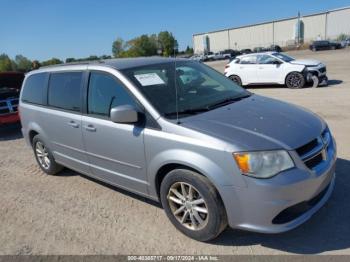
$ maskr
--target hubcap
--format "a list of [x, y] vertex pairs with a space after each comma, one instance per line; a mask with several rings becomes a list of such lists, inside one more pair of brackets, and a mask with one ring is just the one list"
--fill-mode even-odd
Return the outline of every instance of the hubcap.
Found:
[[46, 148], [41, 142], [37, 142], [36, 144], [36, 148], [35, 149], [36, 155], [41, 166], [45, 169], [49, 169], [50, 167], [50, 160], [48, 154], [49, 154]]
[[192, 230], [199, 230], [206, 226], [208, 219], [209, 215], [207, 205], [204, 199], [199, 192], [195, 187], [187, 183], [181, 182], [176, 182], [170, 187], [167, 198], [169, 205], [171, 209], [172, 213], [179, 222], [184, 226]]

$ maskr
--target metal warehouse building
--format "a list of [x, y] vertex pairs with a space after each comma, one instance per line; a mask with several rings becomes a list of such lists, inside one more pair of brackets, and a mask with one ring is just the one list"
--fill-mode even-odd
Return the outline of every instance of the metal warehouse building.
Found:
[[342, 34], [350, 34], [350, 7], [346, 7], [337, 9], [315, 14], [300, 16], [284, 19], [256, 24], [239, 27], [220, 30], [206, 33], [193, 34], [193, 44], [194, 52], [198, 54], [209, 51], [215, 52], [227, 49], [241, 49], [259, 47], [267, 47], [274, 44], [282, 46], [294, 45], [297, 41], [307, 43], [313, 40], [320, 39], [333, 39]]

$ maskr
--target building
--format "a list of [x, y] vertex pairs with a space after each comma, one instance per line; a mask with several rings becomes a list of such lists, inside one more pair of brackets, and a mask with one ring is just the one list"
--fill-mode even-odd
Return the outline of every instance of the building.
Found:
[[341, 34], [350, 34], [350, 7], [346, 7], [315, 14], [300, 16], [273, 21], [233, 28], [224, 29], [205, 33], [193, 34], [193, 44], [194, 52], [198, 54], [209, 51], [215, 52], [227, 49], [234, 49], [239, 50], [247, 48], [253, 49], [255, 47], [267, 47], [273, 44], [281, 46], [295, 45], [297, 43], [307, 43], [317, 39], [334, 39]]

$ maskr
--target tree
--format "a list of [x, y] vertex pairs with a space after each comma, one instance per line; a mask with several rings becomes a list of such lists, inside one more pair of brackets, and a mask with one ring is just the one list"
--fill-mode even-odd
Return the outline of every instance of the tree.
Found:
[[41, 66], [40, 62], [37, 60], [33, 60], [32, 63], [32, 69], [35, 70], [35, 69], [39, 69]]
[[15, 60], [15, 62], [17, 66], [17, 70], [23, 72], [27, 72], [31, 70], [32, 68], [32, 61], [31, 61], [22, 55], [16, 55]]
[[10, 71], [14, 71], [15, 69], [15, 63], [10, 59], [8, 55], [4, 54], [1, 54], [0, 57], [0, 72]]
[[185, 52], [187, 54], [193, 54], [194, 52], [193, 48], [191, 48], [188, 46], [187, 45]]
[[158, 41], [163, 54], [163, 56], [169, 56], [176, 52], [177, 41], [172, 34], [167, 31], [161, 31], [158, 35]]
[[57, 58], [53, 58], [48, 60], [42, 62], [42, 64], [41, 62], [42, 66], [46, 66], [58, 64], [62, 64], [64, 62]]
[[114, 57], [119, 57], [119, 55], [123, 52], [125, 47], [125, 43], [123, 39], [119, 37], [113, 42], [112, 47], [112, 53]]

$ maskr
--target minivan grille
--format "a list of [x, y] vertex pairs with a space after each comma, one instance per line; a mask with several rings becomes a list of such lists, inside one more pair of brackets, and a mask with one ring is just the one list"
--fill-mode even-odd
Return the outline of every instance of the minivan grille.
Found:
[[309, 169], [313, 169], [322, 162], [326, 160], [328, 146], [331, 140], [331, 135], [328, 129], [326, 129], [326, 130], [322, 132], [321, 136], [300, 147], [296, 149], [296, 151], [305, 164]]
[[8, 99], [0, 101], [0, 115], [8, 114], [12, 113], [16, 113], [18, 111], [18, 107], [19, 99], [17, 98], [8, 98]]

